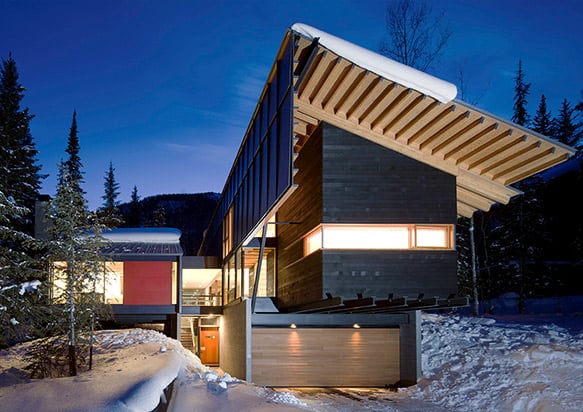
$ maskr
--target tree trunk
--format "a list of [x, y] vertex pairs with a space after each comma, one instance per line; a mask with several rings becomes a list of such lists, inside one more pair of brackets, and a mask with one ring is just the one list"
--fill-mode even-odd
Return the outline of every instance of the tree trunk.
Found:
[[470, 230], [469, 228], [470, 236], [471, 262], [472, 272], [473, 293], [474, 307], [474, 315], [479, 316], [479, 299], [478, 295], [477, 274], [476, 249], [474, 235], [474, 217], [473, 213], [470, 222]]
[[68, 278], [69, 286], [68, 284], [69, 300], [69, 344], [68, 348], [69, 370], [70, 376], [76, 376], [77, 372], [76, 352], [75, 319], [75, 299], [74, 301], [75, 285], [74, 275], [75, 269], [75, 263], [74, 258], [71, 261], [71, 266], [68, 270]]
[[76, 376], [77, 374], [76, 352], [76, 347], [73, 345], [69, 345], [68, 348], [69, 368], [69, 372], [70, 376]]

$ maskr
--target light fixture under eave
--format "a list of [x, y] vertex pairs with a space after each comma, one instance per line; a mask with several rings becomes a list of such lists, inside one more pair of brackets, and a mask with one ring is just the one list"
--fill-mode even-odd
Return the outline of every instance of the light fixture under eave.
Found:
[[291, 323], [293, 324], [290, 324], [290, 328], [294, 329], [298, 328], [297, 327], [295, 323]]
[[359, 324], [355, 323], [352, 327], [356, 329], [360, 329], [361, 328]]

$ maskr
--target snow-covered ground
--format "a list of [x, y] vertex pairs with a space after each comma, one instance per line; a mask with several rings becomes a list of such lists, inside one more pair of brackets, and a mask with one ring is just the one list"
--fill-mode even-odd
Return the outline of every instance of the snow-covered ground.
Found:
[[504, 314], [493, 317], [424, 313], [422, 317], [423, 377], [417, 385], [396, 391], [388, 389], [271, 389], [249, 384], [203, 366], [198, 358], [183, 348], [179, 342], [152, 330], [136, 329], [98, 332], [93, 370], [69, 378], [28, 380], [22, 370], [25, 344], [0, 352], [0, 410], [8, 412], [15, 411], [148, 411], [156, 408], [165, 387], [176, 378], [168, 410], [184, 411], [351, 411], [583, 411], [583, 306], [566, 313], [523, 316]]

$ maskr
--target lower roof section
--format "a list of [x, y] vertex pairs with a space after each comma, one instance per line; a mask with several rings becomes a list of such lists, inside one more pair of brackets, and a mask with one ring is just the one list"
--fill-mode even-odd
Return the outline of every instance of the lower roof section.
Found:
[[102, 235], [107, 244], [101, 248], [101, 253], [116, 259], [121, 259], [165, 257], [182, 256], [183, 252], [180, 242], [181, 232], [179, 229], [171, 228], [117, 228], [104, 231]]

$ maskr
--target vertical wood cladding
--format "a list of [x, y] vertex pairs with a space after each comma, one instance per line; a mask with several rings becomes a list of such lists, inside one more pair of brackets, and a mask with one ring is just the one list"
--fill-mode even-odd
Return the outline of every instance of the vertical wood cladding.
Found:
[[298, 187], [278, 212], [277, 220], [281, 222], [294, 222], [294, 224], [278, 225], [277, 230], [278, 243], [277, 268], [277, 296], [280, 307], [289, 307], [321, 299], [323, 294], [322, 285], [322, 273], [321, 252], [314, 253], [304, 258], [302, 237], [322, 222], [322, 163], [321, 159], [322, 147], [321, 127], [314, 132], [306, 146], [302, 150], [294, 164], [298, 171], [295, 177], [295, 182]]
[[386, 297], [390, 293], [399, 296], [415, 297], [420, 293], [430, 296], [446, 296], [457, 291], [456, 251], [414, 250], [375, 250], [365, 251], [343, 250], [326, 250], [314, 253], [304, 258], [301, 238], [320, 223], [407, 224], [455, 224], [457, 219], [455, 177], [346, 131], [324, 123], [313, 134], [303, 147], [295, 164], [299, 171], [296, 177], [297, 189], [279, 212], [278, 220], [300, 222], [294, 225], [282, 225], [278, 227], [278, 301], [283, 308], [311, 302], [324, 298], [326, 293], [353, 299], [358, 292], [368, 296]]

